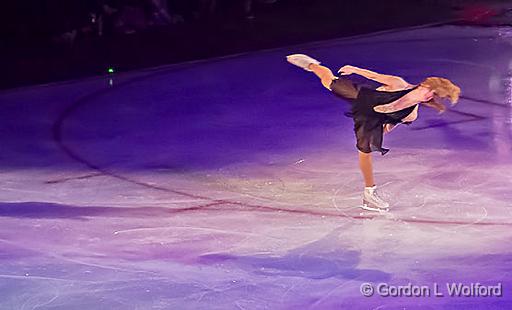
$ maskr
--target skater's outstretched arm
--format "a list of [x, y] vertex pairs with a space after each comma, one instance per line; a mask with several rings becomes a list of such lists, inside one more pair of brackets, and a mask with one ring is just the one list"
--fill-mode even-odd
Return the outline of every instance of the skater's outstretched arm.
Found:
[[386, 90], [390, 91], [395, 90], [407, 88], [413, 86], [407, 82], [402, 78], [397, 76], [387, 75], [378, 73], [365, 69], [360, 68], [353, 66], [347, 65], [340, 68], [338, 72], [342, 75], [357, 74], [369, 79], [376, 81], [387, 86]]
[[[430, 100], [434, 101], [433, 96], [433, 91], [430, 90], [423, 87], [419, 87], [404, 96], [393, 102], [384, 105], [380, 105], [373, 107], [374, 111], [381, 113], [391, 113], [402, 110], [407, 108]], [[411, 116], [412, 120], [416, 119], [417, 115], [417, 106]]]

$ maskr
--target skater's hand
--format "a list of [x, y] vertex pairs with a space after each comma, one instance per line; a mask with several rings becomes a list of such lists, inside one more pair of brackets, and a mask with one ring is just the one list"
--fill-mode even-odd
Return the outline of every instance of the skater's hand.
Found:
[[394, 110], [389, 106], [391, 105], [379, 105], [374, 107], [373, 110], [380, 113], [389, 113], [398, 111], [396, 109]]
[[338, 70], [338, 73], [341, 75], [349, 75], [355, 73], [358, 68], [350, 65], [346, 65], [342, 67]]

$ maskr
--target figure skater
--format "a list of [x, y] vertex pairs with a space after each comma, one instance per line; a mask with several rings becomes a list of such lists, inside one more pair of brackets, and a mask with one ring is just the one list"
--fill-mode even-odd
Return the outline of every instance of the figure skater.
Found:
[[[365, 182], [365, 188], [362, 196], [363, 200], [362, 209], [373, 211], [389, 211], [389, 204], [378, 195], [377, 188], [374, 181], [371, 152], [376, 151], [385, 154], [390, 150], [382, 147], [383, 135], [390, 132], [398, 125], [403, 123], [408, 124], [416, 120], [420, 104], [433, 108], [442, 113], [447, 109], [439, 100], [448, 96], [453, 106], [457, 103], [460, 93], [460, 88], [447, 79], [438, 77], [431, 77], [427, 78], [417, 85], [410, 84], [400, 77], [382, 74], [348, 65], [341, 67], [338, 72], [340, 77], [335, 76], [328, 67], [320, 66], [320, 62], [306, 55], [301, 54], [287, 55], [288, 62], [313, 73], [320, 78], [322, 85], [339, 97], [351, 103], [351, 111], [350, 115], [353, 119], [359, 157], [359, 166]], [[356, 74], [382, 84], [377, 89], [357, 85], [345, 76]]]

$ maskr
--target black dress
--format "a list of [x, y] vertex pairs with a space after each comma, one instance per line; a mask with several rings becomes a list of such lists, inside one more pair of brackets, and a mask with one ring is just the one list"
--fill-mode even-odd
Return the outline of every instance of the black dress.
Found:
[[363, 153], [370, 153], [373, 151], [379, 151], [383, 156], [390, 150], [382, 147], [383, 137], [383, 127], [386, 123], [395, 125], [401, 123], [403, 119], [413, 112], [417, 105], [412, 106], [402, 110], [391, 113], [381, 113], [374, 111], [374, 107], [387, 104], [395, 101], [409, 93], [416, 88], [392, 92], [382, 91], [378, 91], [374, 89], [362, 86], [357, 86], [348, 79], [343, 77], [333, 81], [330, 88], [334, 94], [350, 102], [351, 104], [351, 112], [346, 114], [354, 119], [354, 130], [357, 141], [356, 147]]

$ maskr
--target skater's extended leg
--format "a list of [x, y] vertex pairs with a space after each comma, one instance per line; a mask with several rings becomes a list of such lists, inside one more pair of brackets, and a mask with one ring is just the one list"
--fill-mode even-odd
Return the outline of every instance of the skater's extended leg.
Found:
[[358, 151], [359, 155], [359, 165], [365, 182], [365, 186], [368, 187], [372, 187], [375, 185], [373, 173], [372, 158], [372, 157], [371, 153], [364, 153], [360, 151]]
[[309, 69], [319, 77], [323, 86], [330, 90], [330, 87], [334, 79], [336, 79], [331, 70], [327, 67], [312, 63], [308, 67]]
[[298, 66], [307, 71], [311, 71], [311, 70], [308, 65], [315, 64], [319, 64], [321, 63], [317, 60], [313, 58], [303, 54], [291, 54], [293, 55], [289, 55], [286, 57], [287, 61], [294, 65]]
[[320, 62], [304, 54], [295, 54], [287, 56], [287, 61], [307, 71], [314, 72], [320, 79], [323, 86], [331, 91], [336, 95], [347, 100], [352, 100], [357, 98], [359, 90], [349, 79], [336, 77], [329, 68], [320, 65]]

